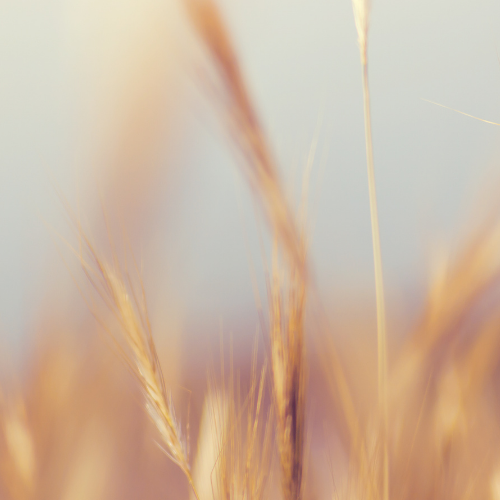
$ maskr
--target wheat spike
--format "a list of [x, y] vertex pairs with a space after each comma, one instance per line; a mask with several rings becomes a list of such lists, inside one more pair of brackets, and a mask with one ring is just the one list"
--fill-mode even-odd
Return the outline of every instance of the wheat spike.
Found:
[[[191, 472], [186, 448], [176, 419], [172, 402], [167, 394], [153, 336], [146, 306], [144, 289], [141, 284], [139, 294], [134, 287], [130, 275], [122, 271], [115, 257], [112, 266], [104, 262], [86, 237], [81, 234], [83, 243], [80, 259], [85, 273], [100, 297], [119, 322], [123, 339], [116, 339], [119, 346], [125, 344], [124, 348], [119, 347], [122, 356], [140, 384], [145, 400], [146, 411], [159, 433], [163, 450], [183, 471], [197, 499], [198, 498]], [[88, 259], [83, 256], [83, 249], [87, 249]]]

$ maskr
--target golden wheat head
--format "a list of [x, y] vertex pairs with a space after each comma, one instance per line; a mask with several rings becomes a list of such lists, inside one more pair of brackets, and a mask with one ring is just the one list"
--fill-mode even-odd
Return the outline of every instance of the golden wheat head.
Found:
[[[190, 484], [194, 488], [186, 447], [182, 438], [180, 428], [175, 417], [173, 405], [167, 393], [153, 337], [145, 300], [145, 294], [142, 285], [136, 290], [129, 274], [121, 269], [115, 257], [112, 265], [107, 264], [98, 254], [87, 238], [82, 236], [88, 255], [87, 259], [81, 254], [82, 267], [97, 293], [118, 321], [121, 332], [121, 338], [116, 338], [120, 353], [139, 383], [145, 399], [145, 409], [159, 433], [163, 451], [179, 466], [186, 476]], [[111, 330], [105, 324], [106, 330]]]

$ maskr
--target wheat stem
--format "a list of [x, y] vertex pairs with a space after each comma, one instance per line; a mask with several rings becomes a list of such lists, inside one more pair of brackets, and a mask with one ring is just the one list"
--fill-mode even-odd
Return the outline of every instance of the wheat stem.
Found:
[[383, 500], [389, 500], [389, 468], [388, 445], [388, 406], [387, 383], [387, 350], [386, 317], [381, 252], [380, 237], [374, 169], [370, 106], [370, 97], [368, 79], [368, 67], [366, 55], [366, 47], [361, 53], [363, 81], [364, 113], [366, 149], [370, 207], [374, 263], [376, 295], [377, 326], [378, 362], [378, 393], [382, 424], [383, 458]]

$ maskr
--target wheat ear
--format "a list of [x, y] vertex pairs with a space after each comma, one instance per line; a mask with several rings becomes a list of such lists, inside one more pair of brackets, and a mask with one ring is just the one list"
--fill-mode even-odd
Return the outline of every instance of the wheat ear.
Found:
[[[129, 368], [139, 382], [145, 401], [146, 411], [159, 433], [161, 440], [161, 448], [183, 471], [197, 499], [199, 499], [192, 477], [186, 447], [182, 439], [180, 428], [176, 419], [172, 402], [167, 393], [153, 337], [145, 300], [145, 292], [141, 282], [139, 289], [135, 288], [128, 272], [122, 270], [116, 257], [113, 261], [113, 265], [109, 265], [101, 259], [88, 239], [81, 235], [82, 241], [80, 259], [84, 271], [97, 293], [117, 320], [120, 326], [121, 334], [118, 338], [112, 334], [121, 355]], [[94, 315], [103, 323], [94, 309]], [[84, 249], [87, 255], [83, 255]]]

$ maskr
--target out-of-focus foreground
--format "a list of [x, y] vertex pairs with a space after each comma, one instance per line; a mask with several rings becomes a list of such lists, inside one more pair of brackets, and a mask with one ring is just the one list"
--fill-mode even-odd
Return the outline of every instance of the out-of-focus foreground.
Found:
[[[73, 201], [54, 180], [54, 198], [58, 196], [70, 230], [65, 232], [44, 219], [68, 278], [50, 280], [21, 363], [11, 363], [4, 354], [0, 398], [0, 498], [15, 500], [42, 499], [252, 499], [361, 498], [370, 500], [500, 498], [500, 314], [500, 228], [498, 207], [488, 208], [486, 216], [463, 239], [459, 249], [439, 255], [418, 317], [405, 320], [405, 331], [399, 335], [390, 314], [387, 340], [379, 302], [379, 341], [373, 317], [374, 305], [361, 299], [341, 316], [332, 315], [318, 284], [320, 273], [310, 253], [317, 178], [311, 173], [317, 164], [318, 138], [314, 138], [294, 191], [283, 175], [243, 71], [243, 65], [222, 12], [213, 0], [186, 0], [174, 11], [164, 10], [151, 0], [151, 9], [159, 15], [145, 17], [140, 47], [131, 47], [127, 57], [136, 58], [136, 74], [125, 92], [101, 103], [113, 110], [111, 120], [95, 132], [92, 163], [99, 174], [97, 194], [84, 184]], [[185, 120], [180, 110], [162, 94], [173, 60], [187, 62], [189, 53], [197, 62], [189, 66], [190, 83], [208, 106], [207, 116], [215, 122], [253, 204], [258, 228], [248, 227], [248, 213], [241, 209], [242, 233], [257, 232], [257, 242], [246, 240], [249, 278], [255, 301], [255, 315], [237, 314], [230, 324], [184, 326], [182, 279], [166, 293], [161, 285], [166, 269], [157, 270], [151, 262], [167, 260], [167, 270], [175, 275], [177, 254], [159, 255], [164, 235], [145, 231], [147, 220], [160, 218], [158, 226], [175, 227], [175, 216], [166, 221], [156, 215], [162, 198], [177, 196], [175, 168], [166, 182], [162, 165], [175, 163], [175, 126]], [[363, 68], [367, 61], [369, 1], [353, 1]], [[96, 50], [94, 64], [114, 64], [119, 75], [121, 62]], [[184, 53], [165, 49], [180, 32], [188, 45]], [[162, 21], [174, 17], [176, 30], [165, 36]], [[158, 145], [168, 130], [170, 151], [166, 152]], [[378, 218], [371, 205], [375, 243], [378, 236]], [[380, 274], [377, 298], [383, 297], [380, 262]]]

